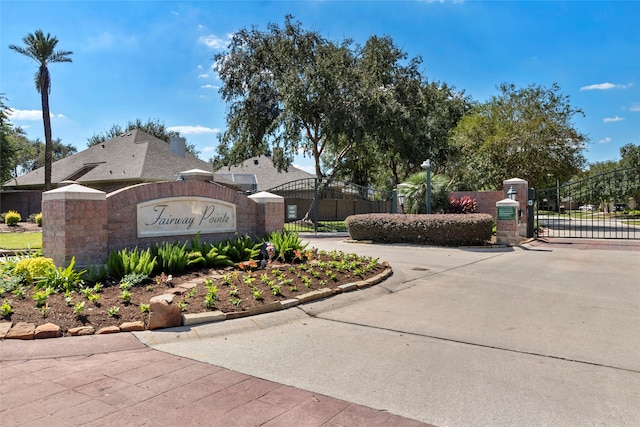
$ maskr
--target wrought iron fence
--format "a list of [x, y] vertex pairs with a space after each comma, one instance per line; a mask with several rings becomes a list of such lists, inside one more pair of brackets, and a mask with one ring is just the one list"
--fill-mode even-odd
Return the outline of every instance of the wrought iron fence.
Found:
[[538, 237], [556, 237], [606, 239], [640, 239], [640, 164], [639, 166], [607, 172], [596, 176], [541, 190], [535, 192], [536, 229]]
[[393, 209], [393, 191], [379, 190], [340, 180], [311, 178], [294, 181], [272, 188], [266, 191], [285, 197], [285, 229], [298, 232], [331, 232], [346, 231], [344, 221], [348, 215], [371, 213], [391, 213]]

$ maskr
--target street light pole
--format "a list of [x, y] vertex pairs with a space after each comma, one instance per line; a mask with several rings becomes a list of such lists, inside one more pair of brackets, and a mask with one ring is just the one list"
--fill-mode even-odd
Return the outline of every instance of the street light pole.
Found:
[[426, 159], [421, 165], [422, 169], [426, 169], [426, 212], [427, 214], [431, 214], [431, 199], [430, 168], [431, 166], [430, 159]]

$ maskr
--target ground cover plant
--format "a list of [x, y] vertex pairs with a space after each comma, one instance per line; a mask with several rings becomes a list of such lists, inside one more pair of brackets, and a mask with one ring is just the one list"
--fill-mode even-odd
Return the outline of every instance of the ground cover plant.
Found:
[[[92, 326], [96, 330], [108, 326], [118, 326], [125, 322], [148, 321], [150, 298], [185, 288], [174, 300], [184, 314], [218, 310], [226, 313], [246, 311], [253, 307], [297, 297], [309, 291], [362, 280], [378, 274], [385, 268], [375, 259], [336, 251], [330, 252], [317, 251], [304, 245], [296, 234], [277, 232], [258, 240], [243, 236], [217, 243], [202, 242], [197, 235], [188, 243], [167, 243], [143, 250], [136, 249], [113, 251], [104, 265], [92, 265], [84, 269], [77, 269], [73, 262], [68, 266], [54, 266], [52, 262], [38, 254], [24, 254], [12, 257], [0, 258], [0, 317], [4, 320], [42, 324], [50, 322], [60, 326], [64, 334], [71, 327]], [[271, 260], [263, 262], [265, 241], [272, 243], [274, 250]]]

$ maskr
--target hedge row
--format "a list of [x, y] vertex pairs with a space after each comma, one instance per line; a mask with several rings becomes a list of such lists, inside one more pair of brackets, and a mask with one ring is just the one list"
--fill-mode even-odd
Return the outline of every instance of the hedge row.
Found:
[[351, 238], [355, 240], [368, 240], [385, 243], [415, 243], [445, 246], [453, 246], [483, 244], [492, 237], [493, 218], [488, 214], [439, 214], [427, 215], [419, 214], [415, 215], [399, 214], [364, 214], [350, 216], [345, 219], [345, 225]]

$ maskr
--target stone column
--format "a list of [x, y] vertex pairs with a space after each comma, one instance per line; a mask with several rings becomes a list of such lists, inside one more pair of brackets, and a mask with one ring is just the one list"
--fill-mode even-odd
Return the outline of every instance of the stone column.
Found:
[[108, 257], [107, 242], [108, 238], [106, 193], [76, 184], [72, 184], [42, 193], [43, 228], [42, 235], [42, 245], [43, 255], [53, 259], [56, 266], [63, 267], [68, 265], [75, 256], [76, 266], [85, 266], [91, 263], [101, 263]]
[[509, 246], [516, 245], [519, 243], [518, 217], [519, 202], [507, 198], [496, 202], [497, 216], [497, 228], [496, 235], [498, 244], [505, 244]]
[[266, 192], [260, 192], [247, 197], [259, 205], [257, 222], [258, 226], [258, 229], [261, 229], [263, 233], [270, 233], [274, 231], [283, 231], [284, 227], [284, 217], [285, 211], [284, 202], [284, 198], [281, 196]]

